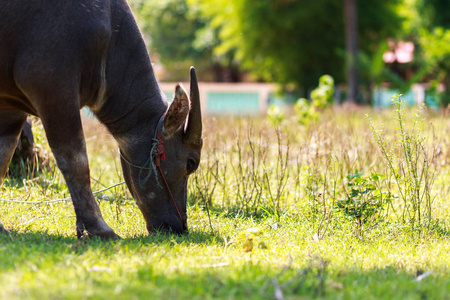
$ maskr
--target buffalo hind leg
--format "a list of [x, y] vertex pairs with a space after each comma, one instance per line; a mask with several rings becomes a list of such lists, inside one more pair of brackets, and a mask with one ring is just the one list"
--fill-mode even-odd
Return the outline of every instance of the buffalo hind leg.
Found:
[[[7, 171], [19, 138], [21, 131], [26, 119], [27, 115], [21, 112], [11, 112], [6, 113], [0, 113], [0, 187], [2, 184]], [[8, 232], [0, 221], [0, 233], [4, 233]]]
[[70, 102], [66, 102], [67, 106], [61, 105], [44, 108], [40, 116], [44, 126], [48, 141], [57, 163], [58, 167], [61, 171], [64, 177], [73, 201], [76, 217], [77, 238], [81, 238], [85, 232], [89, 238], [95, 236], [105, 239], [111, 239], [120, 238], [114, 232], [106, 223], [103, 218], [99, 207], [93, 196], [90, 183], [90, 174], [84, 136], [80, 116], [79, 108], [69, 104]]

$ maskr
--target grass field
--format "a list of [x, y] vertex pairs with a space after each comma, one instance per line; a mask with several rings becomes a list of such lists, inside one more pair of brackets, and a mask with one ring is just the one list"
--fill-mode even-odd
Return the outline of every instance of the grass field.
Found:
[[[289, 116], [276, 127], [266, 118], [209, 117], [204, 119], [204, 147], [200, 169], [190, 178], [188, 214], [189, 234], [180, 236], [146, 232], [144, 221], [125, 186], [120, 185], [96, 194], [105, 220], [124, 240], [112, 242], [76, 240], [73, 207], [69, 201], [54, 203], [39, 202], [69, 197], [68, 192], [61, 175], [52, 162], [37, 173], [29, 172], [26, 179], [7, 178], [0, 190], [0, 199], [35, 202], [31, 203], [0, 202], [0, 219], [12, 234], [0, 236], [0, 299], [395, 299], [450, 299], [449, 195], [450, 185], [449, 119], [442, 113], [407, 111], [400, 116], [392, 110], [348, 109], [336, 108], [323, 112], [319, 121], [308, 126], [299, 126], [295, 116]], [[85, 120], [84, 125], [90, 162], [93, 190], [98, 191], [122, 181], [116, 144], [104, 129], [93, 120]], [[47, 145], [39, 123], [34, 123], [35, 134], [42, 154], [46, 152]]]

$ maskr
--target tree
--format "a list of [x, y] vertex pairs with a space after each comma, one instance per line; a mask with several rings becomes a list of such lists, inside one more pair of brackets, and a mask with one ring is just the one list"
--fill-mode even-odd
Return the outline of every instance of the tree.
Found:
[[190, 10], [185, 0], [150, 1], [140, 0], [132, 0], [131, 5], [136, 16], [141, 29], [143, 31], [150, 49], [150, 53], [153, 61], [160, 62], [164, 67], [165, 73], [161, 75], [162, 79], [167, 79], [177, 81], [185, 80], [188, 73], [186, 72], [195, 60], [196, 69], [199, 71], [210, 66], [212, 51], [212, 46], [209, 48], [197, 48], [195, 43], [196, 33], [205, 26], [204, 20], [200, 17], [198, 12]]
[[[278, 82], [286, 86], [302, 87], [307, 90], [314, 86], [320, 76], [325, 73], [333, 76], [338, 83], [344, 82], [345, 76], [345, 56], [344, 3], [340, 0], [283, 0], [263, 1], [241, 0], [216, 0], [212, 6], [208, 0], [188, 0], [188, 4], [196, 6], [211, 23], [218, 32], [218, 37], [223, 42], [214, 48], [214, 53], [219, 54], [234, 50], [235, 58], [243, 68], [247, 69], [258, 79]], [[358, 2], [357, 14], [362, 16], [359, 25], [361, 48], [367, 53], [375, 53], [378, 48], [378, 44], [394, 34], [400, 26], [400, 19], [395, 12], [396, 6], [400, 0], [390, 1], [377, 0], [368, 2], [362, 1]]]
[[[277, 82], [288, 88], [302, 89], [307, 92], [314, 87], [319, 77], [324, 74], [331, 74], [338, 84], [345, 82], [345, 56], [344, 1], [340, 0], [215, 0], [213, 4], [210, 0], [168, 0], [162, 1], [132, 0], [132, 4], [142, 28], [150, 38], [151, 53], [157, 52], [164, 67], [169, 70], [172, 78], [177, 79], [178, 70], [190, 64], [200, 65], [204, 69], [210, 69], [214, 75], [209, 79], [238, 81], [242, 70], [249, 72], [254, 80]], [[361, 50], [369, 56], [378, 50], [380, 42], [393, 35], [400, 26], [400, 20], [395, 11], [396, 6], [401, 0], [384, 1], [380, 0], [358, 1], [357, 5], [359, 41]]]
[[357, 99], [358, 95], [358, 82], [357, 65], [356, 67], [358, 56], [358, 40], [356, 0], [345, 0], [344, 8], [345, 24], [346, 52], [347, 52], [346, 59], [346, 67], [347, 89], [347, 100], [351, 103], [355, 103]]
[[426, 7], [430, 13], [430, 25], [434, 27], [439, 27], [450, 28], [450, 13], [449, 15], [450, 7], [450, 2], [447, 0], [428, 0], [421, 3], [422, 7]]
[[164, 67], [164, 74], [160, 74], [160, 78], [164, 80], [182, 81], [187, 79], [186, 71], [191, 65], [195, 65], [198, 72], [202, 74], [202, 80], [225, 81], [240, 81], [240, 73], [233, 59], [233, 51], [215, 55], [212, 50], [221, 43], [214, 29], [196, 7], [188, 5], [187, 0], [167, 0], [163, 1], [131, 0], [131, 6], [136, 15], [141, 28], [146, 36], [154, 61], [160, 62]]
[[448, 13], [450, 9], [450, 2], [446, 0], [415, 0], [412, 8], [421, 13], [414, 14], [409, 23], [414, 25], [409, 27], [406, 31], [409, 35], [417, 37], [416, 43], [418, 44], [420, 56], [418, 60], [425, 75], [423, 79], [432, 82], [432, 87], [436, 87], [439, 84], [444, 84], [445, 92], [438, 94], [440, 103], [444, 107], [450, 104], [450, 16]]

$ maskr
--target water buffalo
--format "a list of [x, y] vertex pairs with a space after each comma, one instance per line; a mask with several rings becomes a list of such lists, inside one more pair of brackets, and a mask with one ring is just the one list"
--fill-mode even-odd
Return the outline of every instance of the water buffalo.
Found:
[[[202, 145], [202, 128], [200, 104], [197, 80], [194, 68], [190, 69], [191, 83], [189, 96], [180, 84], [176, 86], [173, 102], [169, 106], [157, 83], [146, 47], [133, 15], [125, 0], [71, 0], [57, 1], [3, 0], [0, 6], [0, 182], [2, 182], [28, 114], [38, 116], [42, 121], [50, 147], [67, 184], [75, 208], [77, 237], [94, 236], [107, 239], [118, 237], [103, 219], [90, 187], [90, 174], [79, 109], [87, 105], [108, 129], [118, 143], [124, 177], [129, 189], [144, 217], [149, 231], [160, 228], [183, 234], [187, 229], [186, 202], [188, 176], [196, 170], [199, 164]], [[6, 232], [5, 228], [0, 224], [0, 231]]]

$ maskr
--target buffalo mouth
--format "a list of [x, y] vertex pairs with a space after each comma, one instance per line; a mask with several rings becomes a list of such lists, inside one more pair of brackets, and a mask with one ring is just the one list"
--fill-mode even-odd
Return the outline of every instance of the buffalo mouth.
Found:
[[149, 233], [156, 232], [179, 234], [184, 234], [188, 233], [188, 228], [186, 220], [182, 222], [178, 217], [178, 222], [165, 221], [161, 220], [155, 220], [147, 223], [147, 229]]

